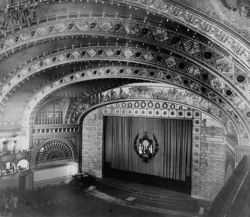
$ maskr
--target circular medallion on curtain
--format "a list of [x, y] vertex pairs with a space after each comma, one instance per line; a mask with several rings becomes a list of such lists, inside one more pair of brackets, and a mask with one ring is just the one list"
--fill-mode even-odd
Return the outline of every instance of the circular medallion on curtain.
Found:
[[134, 140], [134, 148], [138, 156], [145, 162], [147, 162], [155, 156], [159, 150], [159, 145], [155, 135], [147, 132], [143, 132], [143, 134], [137, 133]]

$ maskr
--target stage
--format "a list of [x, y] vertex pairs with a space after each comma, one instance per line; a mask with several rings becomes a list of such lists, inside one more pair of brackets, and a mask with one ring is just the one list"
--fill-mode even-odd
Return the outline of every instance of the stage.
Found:
[[190, 195], [166, 189], [165, 187], [161, 187], [153, 185], [143, 184], [131, 181], [126, 181], [121, 179], [113, 178], [104, 178], [102, 179], [97, 179], [95, 185], [98, 192], [101, 192], [111, 196], [114, 198], [127, 202], [128, 205], [132, 205], [140, 208], [144, 207], [148, 210], [154, 210], [157, 212], [168, 214], [173, 212], [174, 216], [192, 216], [197, 215], [200, 209], [208, 210], [210, 204], [206, 201], [194, 199]]
[[104, 119], [104, 133], [103, 169], [102, 173], [104, 178], [116, 178], [121, 180], [150, 185], [159, 186], [172, 190], [191, 195], [192, 145], [192, 120], [178, 119], [165, 119], [141, 117], [129, 117], [107, 116]]

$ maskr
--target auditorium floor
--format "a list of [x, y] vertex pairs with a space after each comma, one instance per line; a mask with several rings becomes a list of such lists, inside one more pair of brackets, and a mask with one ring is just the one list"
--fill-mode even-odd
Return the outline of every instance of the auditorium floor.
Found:
[[31, 194], [25, 197], [31, 199], [25, 199], [25, 203], [12, 213], [14, 217], [81, 217], [136, 217], [153, 217], [151, 216], [160, 217], [176, 217], [176, 215], [170, 215], [154, 213], [146, 211], [136, 209], [129, 207], [122, 206], [91, 196], [80, 190], [76, 190], [68, 189], [64, 187], [51, 187], [48, 189], [41, 189], [40, 191], [29, 193]]

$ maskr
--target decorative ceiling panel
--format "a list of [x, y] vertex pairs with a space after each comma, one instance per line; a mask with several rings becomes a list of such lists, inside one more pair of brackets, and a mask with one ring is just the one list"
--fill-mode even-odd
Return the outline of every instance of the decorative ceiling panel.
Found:
[[167, 83], [187, 89], [196, 94], [201, 96], [206, 99], [215, 104], [227, 113], [231, 115], [235, 122], [241, 127], [243, 133], [244, 131], [246, 137], [249, 132], [247, 121], [249, 119], [243, 114], [239, 112], [240, 108], [236, 108], [228, 102], [227, 102], [211, 90], [203, 92], [202, 88], [199, 84], [190, 81], [188, 85], [184, 84], [183, 79], [180, 75], [172, 75], [168, 78], [168, 74], [158, 70], [141, 68], [137, 67], [101, 67], [77, 72], [73, 74], [67, 76], [45, 87], [32, 98], [27, 107], [24, 117], [23, 124], [27, 126], [29, 122], [31, 113], [38, 103], [44, 98], [53, 92], [58, 89], [74, 83], [79, 82], [86, 80], [92, 80], [108, 78], [118, 78], [123, 79], [130, 78], [142, 80], [147, 80]]

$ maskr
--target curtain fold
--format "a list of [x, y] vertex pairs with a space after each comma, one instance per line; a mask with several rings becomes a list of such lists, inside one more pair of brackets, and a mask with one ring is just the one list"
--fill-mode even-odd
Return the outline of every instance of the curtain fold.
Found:
[[[105, 162], [109, 164], [111, 168], [116, 169], [139, 173], [159, 176], [174, 180], [182, 181], [186, 181], [187, 177], [191, 178], [192, 146], [192, 120], [167, 119], [136, 117], [128, 117], [106, 116], [104, 119], [104, 126]], [[134, 148], [134, 143], [145, 134], [151, 139], [159, 145], [159, 150], [155, 156], [146, 162], [139, 157]], [[153, 140], [155, 136], [157, 141]]]

